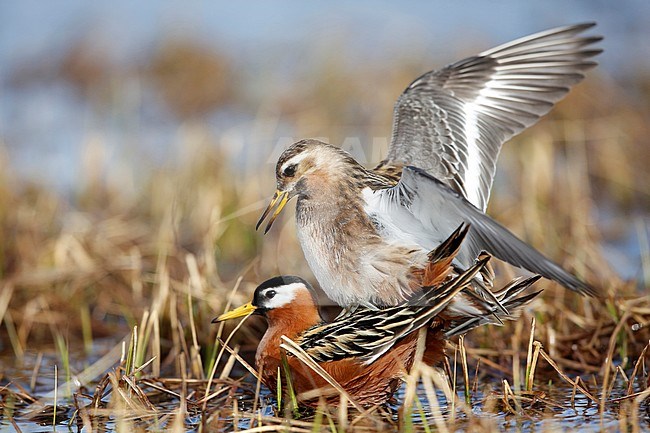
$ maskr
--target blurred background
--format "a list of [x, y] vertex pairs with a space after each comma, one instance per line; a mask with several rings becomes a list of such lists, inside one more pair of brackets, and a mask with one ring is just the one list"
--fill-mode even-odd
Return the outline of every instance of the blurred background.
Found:
[[[514, 0], [447, 2], [334, 1], [329, 3], [278, 1], [223, 2], [76, 1], [0, 3], [0, 177], [4, 195], [3, 275], [35, 276], [41, 271], [96, 263], [99, 238], [126, 253], [126, 262], [158, 256], [160, 238], [184, 253], [197, 253], [200, 267], [214, 268], [227, 282], [252, 270], [251, 282], [275, 272], [310, 274], [296, 245], [290, 214], [266, 239], [251, 229], [273, 191], [273, 164], [282, 150], [296, 139], [316, 136], [342, 146], [370, 165], [382, 159], [391, 133], [392, 104], [409, 82], [422, 73], [530, 33], [565, 24], [596, 20], [598, 26], [591, 33], [605, 36], [598, 66], [548, 117], [504, 147], [489, 212], [546, 253], [576, 269], [589, 262], [594, 270], [605, 264], [626, 280], [636, 280], [644, 288], [650, 204], [650, 27], [650, 3], [643, 0], [522, 2]], [[598, 247], [598, 261], [564, 235], [582, 230]]]
[[[538, 320], [535, 336], [559, 365], [584, 375], [602, 371], [603, 358], [611, 365], [614, 335], [620, 329], [617, 364], [625, 368], [648, 342], [647, 309], [650, 266], [650, 3], [646, 0], [549, 0], [528, 3], [520, 0], [302, 2], [292, 1], [201, 2], [0, 0], [0, 389], [12, 382], [46, 397], [56, 385], [54, 365], [69, 378], [94, 363], [80, 383], [87, 384], [118, 364], [125, 340], [138, 341], [133, 366], [152, 360], [151, 375], [205, 379], [219, 359], [216, 342], [224, 329], [209, 322], [229, 306], [247, 302], [257, 283], [279, 273], [301, 275], [315, 283], [297, 244], [291, 204], [265, 237], [253, 227], [274, 190], [274, 163], [283, 149], [299, 138], [317, 137], [341, 146], [370, 166], [383, 159], [390, 136], [393, 103], [408, 83], [423, 73], [531, 33], [566, 24], [596, 21], [598, 25], [587, 34], [604, 35], [599, 64], [548, 116], [503, 147], [488, 213], [563, 266], [602, 289], [605, 299], [591, 302], [543, 280], [535, 285], [545, 290], [516, 323], [472, 331], [466, 343], [495, 361], [491, 365], [510, 366], [533, 316]], [[264, 325], [253, 318], [232, 341], [250, 361]], [[515, 274], [512, 267], [498, 266], [499, 286]]]
[[[194, 120], [221, 141], [238, 168], [250, 170], [276, 156], [269, 154], [278, 142], [306, 133], [338, 139], [342, 130], [358, 138], [362, 146], [367, 146], [369, 131], [382, 138], [389, 134], [392, 102], [414, 75], [532, 32], [564, 24], [588, 21], [598, 22], [597, 32], [605, 36], [605, 54], [598, 59], [601, 65], [589, 80], [602, 79], [633, 103], [644, 104], [650, 63], [650, 5], [643, 0], [562, 2], [558, 0], [537, 5], [501, 0], [492, 2], [409, 2], [397, 5], [392, 2], [335, 2], [326, 8], [320, 3], [301, 4], [289, 1], [232, 3], [226, 2], [144, 2], [112, 1], [3, 2], [0, 11], [0, 60], [2, 79], [1, 133], [6, 154], [17, 175], [69, 191], [84, 181], [78, 170], [83, 148], [93, 141], [106, 147], [108, 163], [132, 164], [136, 156], [142, 157], [137, 171], [140, 175], [173, 159], [179, 128]], [[326, 130], [317, 121], [295, 120], [308, 110], [321, 122], [320, 110], [332, 105]], [[133, 177], [133, 167], [122, 169]]]

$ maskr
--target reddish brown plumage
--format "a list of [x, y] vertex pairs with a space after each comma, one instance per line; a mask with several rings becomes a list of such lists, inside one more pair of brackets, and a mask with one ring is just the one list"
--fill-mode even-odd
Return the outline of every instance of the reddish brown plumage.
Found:
[[[427, 287], [433, 287], [441, 284], [453, 275], [453, 271], [452, 262], [460, 248], [461, 242], [466, 234], [469, 226], [462, 226], [436, 249], [429, 254], [427, 264], [422, 268], [411, 267], [411, 272], [413, 285], [418, 288]], [[426, 338], [425, 349], [422, 360], [426, 364], [432, 366], [438, 365], [444, 358], [445, 354], [446, 340], [442, 330], [446, 319], [444, 310], [440, 315], [433, 320], [428, 329]]]
[[[426, 364], [432, 366], [436, 366], [444, 359], [446, 343], [442, 329], [444, 322], [444, 310], [440, 316], [433, 320], [427, 331], [424, 354], [422, 360]], [[419, 287], [429, 287], [440, 284], [451, 275], [451, 265], [450, 267], [453, 256], [437, 262], [430, 261], [424, 269], [416, 270], [413, 272], [415, 284], [419, 284]]]
[[432, 287], [440, 284], [446, 280], [452, 273], [452, 269], [451, 264], [455, 255], [458, 250], [454, 250], [453, 254], [436, 260], [429, 260], [424, 267], [411, 267], [411, 280], [414, 293], [424, 287]]
[[[413, 364], [418, 333], [412, 333], [399, 342], [388, 352], [369, 365], [364, 365], [362, 361], [356, 358], [351, 358], [318, 364], [341, 385], [355, 402], [366, 407], [384, 403], [392, 396], [399, 386], [405, 373], [409, 371]], [[276, 389], [278, 370], [281, 364], [281, 336], [283, 335], [296, 340], [299, 334], [313, 324], [310, 320], [304, 320], [296, 314], [284, 311], [274, 315], [274, 319], [269, 318], [269, 328], [258, 348], [256, 363], [264, 384], [271, 389]], [[319, 375], [294, 357], [288, 355], [287, 360], [290, 367], [293, 386], [299, 398], [306, 392], [318, 390], [317, 396], [325, 398], [328, 404], [338, 405], [340, 394]], [[319, 401], [318, 397], [302, 400], [302, 404], [317, 405]], [[296, 321], [290, 323], [290, 317], [296, 317]], [[286, 379], [282, 376], [283, 384]], [[277, 323], [275, 319], [281, 319]]]
[[[391, 350], [369, 365], [364, 365], [360, 359], [350, 358], [338, 361], [320, 363], [321, 367], [331, 375], [350, 395], [357, 403], [366, 406], [384, 403], [390, 398], [399, 386], [404, 373], [410, 369], [413, 363], [417, 341], [417, 333], [413, 333], [396, 344]], [[298, 293], [297, 297], [288, 305], [270, 310], [265, 313], [269, 326], [257, 350], [256, 365], [264, 384], [271, 389], [276, 389], [278, 370], [282, 363], [281, 335], [296, 341], [302, 332], [321, 322], [318, 309], [309, 293], [305, 290]], [[340, 395], [325, 380], [295, 357], [287, 356], [292, 376], [292, 382], [297, 395], [314, 390], [319, 390], [319, 394], [324, 397], [329, 404], [337, 404]], [[314, 405], [318, 404], [318, 399], [313, 399], [302, 403]]]

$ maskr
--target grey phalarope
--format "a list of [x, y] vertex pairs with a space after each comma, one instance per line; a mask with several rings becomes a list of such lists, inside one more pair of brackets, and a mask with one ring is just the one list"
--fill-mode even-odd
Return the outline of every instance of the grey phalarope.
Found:
[[[470, 223], [471, 229], [454, 262], [460, 269], [466, 269], [484, 252], [515, 266], [543, 276], [581, 294], [596, 295], [595, 289], [525, 243], [485, 213], [500, 148], [505, 141], [534, 123], [584, 77], [583, 72], [595, 65], [591, 58], [602, 51], [592, 47], [602, 37], [581, 35], [594, 24], [581, 24], [553, 29], [522, 38], [421, 76], [408, 86], [395, 105], [392, 139], [387, 158], [373, 169], [366, 169], [340, 148], [314, 140], [302, 140], [289, 147], [280, 157], [276, 167], [277, 191], [258, 223], [258, 227], [275, 208], [266, 228], [266, 232], [289, 200], [297, 195], [296, 215], [297, 232], [306, 260], [325, 293], [340, 306], [395, 306], [419, 289], [415, 275], [427, 262], [427, 252], [437, 246], [461, 223]], [[479, 280], [476, 290], [485, 297], [490, 293]]]

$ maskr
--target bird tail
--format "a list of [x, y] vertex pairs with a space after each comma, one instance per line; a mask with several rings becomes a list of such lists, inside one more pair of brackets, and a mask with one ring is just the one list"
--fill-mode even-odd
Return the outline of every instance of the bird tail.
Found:
[[432, 287], [428, 287], [426, 291], [419, 297], [414, 304], [412, 299], [410, 305], [421, 305], [422, 302], [429, 306], [420, 310], [417, 318], [414, 322], [414, 328], [418, 328], [420, 323], [428, 322], [439, 314], [451, 304], [457, 296], [471, 287], [472, 281], [475, 277], [487, 264], [491, 257], [485, 257], [463, 272], [448, 279], [444, 282]]
[[[494, 294], [498, 302], [491, 305], [487, 302], [483, 302], [475, 305], [471, 312], [464, 314], [455, 314], [452, 320], [448, 321], [445, 327], [445, 336], [449, 338], [453, 336], [463, 334], [474, 328], [487, 324], [495, 324], [502, 325], [504, 320], [513, 320], [519, 317], [522, 308], [540, 294], [541, 290], [521, 296], [519, 295], [542, 277], [538, 275], [526, 278], [516, 278], [498, 292]], [[507, 314], [502, 313], [499, 305], [503, 306], [507, 310]]]
[[[428, 254], [428, 262], [420, 272], [421, 278], [421, 285], [423, 289], [434, 287], [442, 283], [452, 276], [461, 274], [466, 271], [452, 263], [458, 254], [470, 228], [470, 223], [461, 223], [449, 237]], [[482, 252], [477, 259], [476, 263], [481, 262], [486, 258], [478, 273], [472, 281], [473, 290], [464, 292], [473, 298], [473, 303], [483, 304], [483, 308], [490, 309], [495, 305], [500, 315], [509, 315], [507, 307], [501, 303], [491, 290], [494, 273], [489, 263], [490, 255]]]
[[444, 282], [453, 270], [452, 262], [460, 250], [461, 245], [467, 234], [470, 228], [469, 224], [462, 223], [448, 238], [428, 254], [428, 260], [422, 272], [422, 278], [421, 285], [424, 289], [436, 286]]

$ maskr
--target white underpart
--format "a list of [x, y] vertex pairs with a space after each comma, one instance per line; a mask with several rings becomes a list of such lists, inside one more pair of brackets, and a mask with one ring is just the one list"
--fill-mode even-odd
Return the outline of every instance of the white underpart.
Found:
[[329, 297], [339, 305], [346, 305], [350, 303], [345, 297], [346, 293], [341, 281], [336, 279], [336, 277], [341, 278], [341, 275], [335, 272], [328, 261], [328, 257], [323, 252], [322, 247], [317, 241], [319, 234], [309, 230], [312, 226], [304, 227], [298, 226], [297, 231], [297, 235], [305, 258], [312, 272], [322, 288]]
[[[302, 283], [293, 283], [273, 288], [265, 289], [262, 293], [263, 307], [271, 309], [281, 307], [291, 303], [296, 298], [297, 290], [307, 290]], [[275, 291], [276, 295], [273, 298], [269, 299], [265, 296], [268, 291]]]
[[[360, 305], [371, 307], [370, 298], [374, 292], [365, 292], [363, 287], [371, 287], [382, 280], [374, 267], [366, 265], [368, 261], [373, 259], [367, 255], [362, 258], [356, 274], [350, 275], [339, 271], [339, 265], [341, 258], [337, 256], [337, 252], [335, 248], [331, 251], [327, 252], [323, 250], [323, 245], [318, 241], [323, 234], [320, 230], [320, 225], [310, 225], [304, 226], [298, 226], [297, 234], [306, 260], [324, 292], [332, 300], [341, 306]], [[356, 281], [361, 275], [364, 282], [363, 286]], [[334, 260], [331, 260], [333, 254], [335, 255]]]

